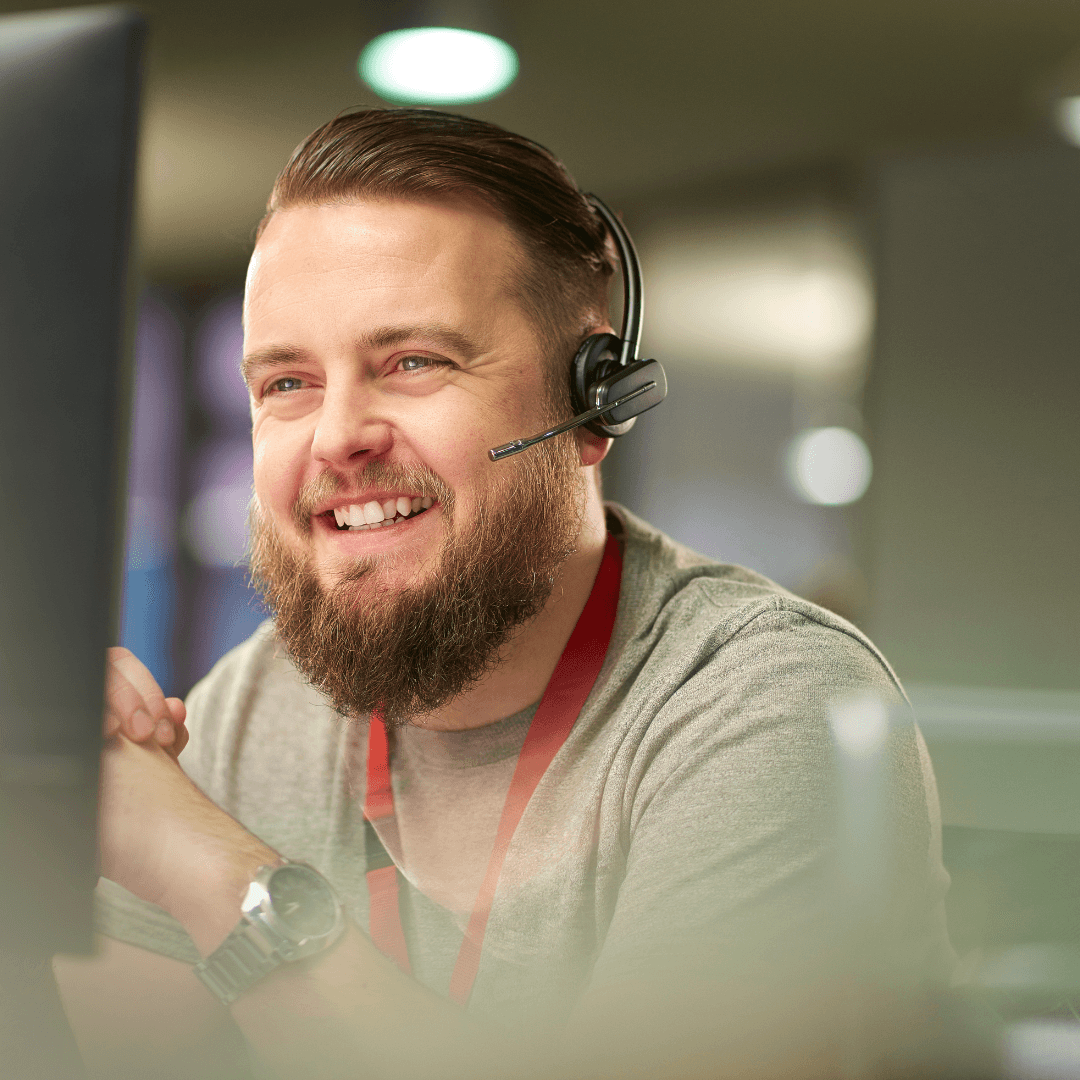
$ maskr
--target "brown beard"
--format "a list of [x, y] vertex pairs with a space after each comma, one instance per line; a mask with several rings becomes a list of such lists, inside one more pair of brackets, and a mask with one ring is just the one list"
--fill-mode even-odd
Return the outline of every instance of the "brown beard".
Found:
[[277, 633], [298, 670], [343, 716], [362, 719], [377, 709], [387, 724], [403, 724], [435, 710], [471, 687], [500, 660], [500, 651], [516, 629], [540, 613], [551, 594], [559, 568], [573, 552], [583, 515], [585, 487], [573, 436], [563, 436], [532, 449], [511, 463], [499, 464], [498, 486], [477, 505], [475, 520], [455, 529], [454, 495], [437, 475], [425, 467], [373, 462], [361, 473], [348, 478], [325, 472], [300, 492], [292, 516], [302, 535], [310, 535], [310, 509], [336, 491], [354, 491], [365, 485], [379, 485], [438, 498], [447, 532], [434, 569], [423, 582], [390, 589], [380, 578], [395, 561], [392, 554], [359, 558], [340, 565], [336, 582], [327, 589], [318, 579], [309, 556], [297, 557], [253, 500], [250, 517], [252, 578], [274, 615]]

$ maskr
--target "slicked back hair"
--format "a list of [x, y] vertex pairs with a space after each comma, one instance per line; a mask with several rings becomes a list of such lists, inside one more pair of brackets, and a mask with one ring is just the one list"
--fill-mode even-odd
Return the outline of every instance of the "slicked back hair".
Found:
[[614, 268], [606, 228], [561, 162], [543, 146], [490, 123], [426, 108], [362, 109], [342, 114], [313, 132], [296, 149], [274, 184], [259, 234], [276, 212], [291, 208], [365, 199], [472, 199], [501, 215], [519, 242], [524, 256], [509, 284], [538, 333], [542, 347], [549, 358], [549, 396], [557, 413], [569, 413], [569, 364], [581, 339], [607, 318], [607, 287]]

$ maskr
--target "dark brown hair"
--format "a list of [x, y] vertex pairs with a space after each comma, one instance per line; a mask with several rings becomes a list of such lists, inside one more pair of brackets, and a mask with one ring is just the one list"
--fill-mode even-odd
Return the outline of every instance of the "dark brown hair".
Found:
[[342, 114], [316, 130], [299, 145], [275, 182], [259, 232], [277, 210], [369, 197], [418, 199], [473, 198], [502, 215], [526, 254], [511, 284], [551, 358], [562, 360], [552, 371], [556, 403], [568, 403], [568, 367], [579, 340], [606, 318], [608, 282], [613, 270], [606, 229], [560, 161], [543, 146], [488, 122], [426, 109], [365, 109]]

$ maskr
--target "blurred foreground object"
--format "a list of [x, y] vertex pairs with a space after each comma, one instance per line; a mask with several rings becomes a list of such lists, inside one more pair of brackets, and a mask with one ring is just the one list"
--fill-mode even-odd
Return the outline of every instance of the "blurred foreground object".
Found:
[[907, 708], [890, 708], [874, 695], [865, 694], [835, 703], [829, 713], [837, 781], [837, 917], [839, 955], [847, 986], [839, 1012], [840, 1074], [849, 1080], [861, 1078], [987, 1078], [1001, 1076], [1000, 1028], [984, 1003], [922, 980], [897, 931], [903, 919], [903, 892], [904, 840], [893, 797], [903, 745], [914, 738], [924, 761], [925, 753]]
[[[0, 581], [0, 905], [0, 1003], [4, 1076], [72, 1076], [64, 1025], [46, 961], [56, 951], [88, 952], [91, 946], [91, 896], [96, 877], [96, 802], [104, 685], [103, 651], [116, 637], [116, 603], [128, 385], [128, 275], [143, 19], [131, 10], [90, 8], [0, 19], [0, 360], [6, 392], [0, 402], [0, 548], [6, 557]], [[49, 500], [62, 500], [63, 516], [44, 511]]]

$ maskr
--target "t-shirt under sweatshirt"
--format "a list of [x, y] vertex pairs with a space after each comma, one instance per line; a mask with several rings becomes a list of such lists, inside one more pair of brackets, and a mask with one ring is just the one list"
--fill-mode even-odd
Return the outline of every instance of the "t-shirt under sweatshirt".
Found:
[[[836, 762], [829, 732], [829, 706], [858, 692], [902, 708], [904, 697], [885, 659], [857, 628], [748, 570], [705, 558], [674, 542], [621, 508], [610, 506], [609, 525], [623, 543], [623, 567], [616, 623], [603, 667], [573, 728], [533, 792], [510, 843], [494, 897], [469, 1010], [499, 1022], [562, 1022], [584, 992], [659, 972], [675, 977], [729, 971], [756, 941], [783, 957], [820, 938], [829, 919], [836, 865]], [[268, 624], [222, 659], [188, 697], [190, 740], [180, 762], [207, 795], [283, 856], [312, 863], [329, 878], [357, 926], [368, 928], [363, 809], [368, 725], [342, 718], [296, 671]], [[511, 775], [534, 708], [486, 728], [458, 733], [407, 729], [391, 734], [391, 764], [400, 835], [383, 839], [408, 885], [400, 890], [403, 927], [415, 977], [445, 995], [471, 902], [483, 874]], [[914, 976], [946, 977], [952, 956], [945, 931], [939, 814], [929, 759], [910, 716], [894, 724], [888, 740], [886, 782], [892, 890], [882, 920], [895, 947], [890, 954]], [[177, 921], [110, 882], [99, 886], [98, 926], [109, 935], [194, 964], [200, 956]]]

